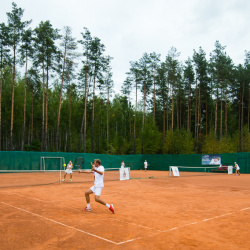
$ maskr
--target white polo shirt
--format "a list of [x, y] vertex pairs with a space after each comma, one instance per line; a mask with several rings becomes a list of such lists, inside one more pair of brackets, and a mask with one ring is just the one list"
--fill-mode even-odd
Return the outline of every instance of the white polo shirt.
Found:
[[95, 187], [104, 187], [104, 183], [103, 181], [104, 179], [104, 168], [101, 164], [99, 167], [95, 167], [96, 170], [102, 172], [103, 172], [103, 174], [102, 175], [96, 172], [93, 172], [95, 177], [95, 179], [94, 183]]

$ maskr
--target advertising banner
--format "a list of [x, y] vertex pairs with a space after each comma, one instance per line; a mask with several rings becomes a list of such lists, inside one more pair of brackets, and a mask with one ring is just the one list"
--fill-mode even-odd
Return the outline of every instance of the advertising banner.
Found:
[[221, 163], [221, 155], [219, 154], [208, 154], [206, 155], [202, 155], [202, 165], [220, 165]]

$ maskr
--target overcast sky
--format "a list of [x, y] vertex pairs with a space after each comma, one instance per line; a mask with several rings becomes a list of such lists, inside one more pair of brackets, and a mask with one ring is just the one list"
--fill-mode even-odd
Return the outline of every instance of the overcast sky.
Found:
[[[226, 52], [233, 60], [235, 64], [244, 63], [245, 54], [245, 50], [250, 51], [250, 0], [87, 0], [16, 0], [15, 3], [24, 10], [23, 21], [32, 19], [32, 28], [36, 27], [42, 21], [49, 20], [54, 28], [63, 29], [64, 26], [71, 26], [74, 38], [81, 39], [80, 33], [83, 32], [83, 27], [87, 27], [93, 36], [99, 37], [106, 48], [106, 54], [114, 58], [112, 61], [113, 77], [116, 92], [119, 92], [122, 84], [126, 77], [125, 73], [129, 71], [130, 61], [138, 61], [146, 51], [148, 53], [155, 52], [160, 55], [163, 62], [172, 45], [181, 53], [180, 59], [183, 63], [188, 57], [192, 57], [194, 48], [197, 52], [200, 46], [206, 52], [208, 57], [214, 48], [214, 42], [218, 39], [222, 46], [226, 46]], [[12, 1], [2, 0], [0, 6], [0, 22], [7, 22], [6, 12], [11, 12], [12, 8]]]

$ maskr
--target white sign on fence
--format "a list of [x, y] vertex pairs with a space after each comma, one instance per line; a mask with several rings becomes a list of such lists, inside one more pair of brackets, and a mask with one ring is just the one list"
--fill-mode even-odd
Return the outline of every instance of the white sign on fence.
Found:
[[228, 174], [233, 174], [233, 166], [228, 166]]

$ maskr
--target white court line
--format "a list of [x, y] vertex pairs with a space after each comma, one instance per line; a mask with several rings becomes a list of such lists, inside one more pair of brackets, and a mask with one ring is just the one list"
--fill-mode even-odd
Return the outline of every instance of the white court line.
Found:
[[[156, 229], [152, 228], [137, 224], [129, 222], [123, 221], [116, 219], [111, 218], [111, 220], [116, 221], [117, 221], [128, 224], [144, 228], [152, 230], [157, 230], [155, 231], [161, 232], [161, 230]], [[47, 201], [34, 198], [25, 196], [26, 195], [22, 195], [15, 193], [10, 193], [12, 194], [23, 197], [30, 199], [39, 201], [47, 203], [59, 201], [63, 201], [61, 200], [57, 200]], [[82, 209], [71, 208], [73, 207], [67, 207], [69, 209], [73, 209], [74, 210], [79, 211]], [[66, 207], [66, 206], [60, 206], [62, 207]], [[77, 199], [79, 199], [78, 197]]]
[[[117, 245], [119, 245], [123, 244], [148, 237], [149, 236], [145, 236], [136, 238], [121, 242], [117, 242], [111, 241], [93, 234], [89, 233], [86, 232], [81, 230], [67, 225], [53, 220], [39, 215], [23, 209], [13, 206], [3, 202], [0, 202], [6, 205], [34, 215], [45, 219], [53, 222], [64, 226], [75, 230], [92, 236]], [[212, 220], [226, 216], [231, 215], [237, 213], [235, 212], [231, 212], [233, 213], [228, 213], [210, 218], [206, 219], [196, 222], [190, 223], [177, 227], [176, 227], [169, 229], [161, 231], [157, 229], [158, 233], [154, 233], [154, 235], [159, 235], [159, 234], [172, 231], [177, 230], [180, 228], [181, 228], [204, 222]], [[250, 209], [250, 207], [249, 207], [239, 210], [240, 211], [244, 211]], [[114, 218], [113, 220], [115, 220]]]
[[246, 208], [239, 210], [242, 211], [250, 209], [250, 207]]
[[[29, 213], [33, 215], [44, 219], [55, 223], [66, 227], [77, 231], [94, 237], [116, 245], [120, 244], [119, 243], [109, 240], [93, 234], [87, 232], [73, 227], [67, 225], [51, 219], [45, 217], [29, 211], [27, 210], [22, 209], [18, 207], [8, 204], [4, 202], [1, 202], [1, 203], [14, 208], [20, 210], [24, 212]], [[133, 241], [132, 239], [131, 241]], [[126, 243], [125, 241], [124, 243]]]
[[133, 239], [122, 242], [116, 244], [119, 245], [130, 242], [141, 239], [143, 237], [140, 237]]
[[161, 233], [165, 232], [174, 231], [172, 230], [176, 230], [180, 227], [176, 227], [166, 230], [161, 231]]
[[[173, 231], [178, 229], [181, 228], [189, 226], [200, 223], [215, 219], [223, 217], [229, 215], [235, 214], [237, 212], [231, 212], [233, 213], [228, 213], [221, 215], [217, 216], [207, 219], [205, 219], [201, 221], [190, 223], [177, 227], [172, 228], [170, 229], [164, 230], [154, 234], [154, 235], [158, 235], [162, 233]], [[242, 211], [250, 209], [250, 207], [247, 207], [249, 208], [245, 208], [238, 211]], [[147, 237], [149, 236], [145, 236], [143, 237], [137, 238], [140, 239]]]
[[190, 223], [183, 226], [179, 226], [181, 227], [184, 227], [192, 225], [199, 223], [200, 222], [192, 222], [194, 223]]
[[202, 220], [203, 221], [207, 221], [211, 220], [225, 216], [233, 214], [234, 213], [228, 213], [226, 214], [225, 214], [217, 216], [210, 218]]

